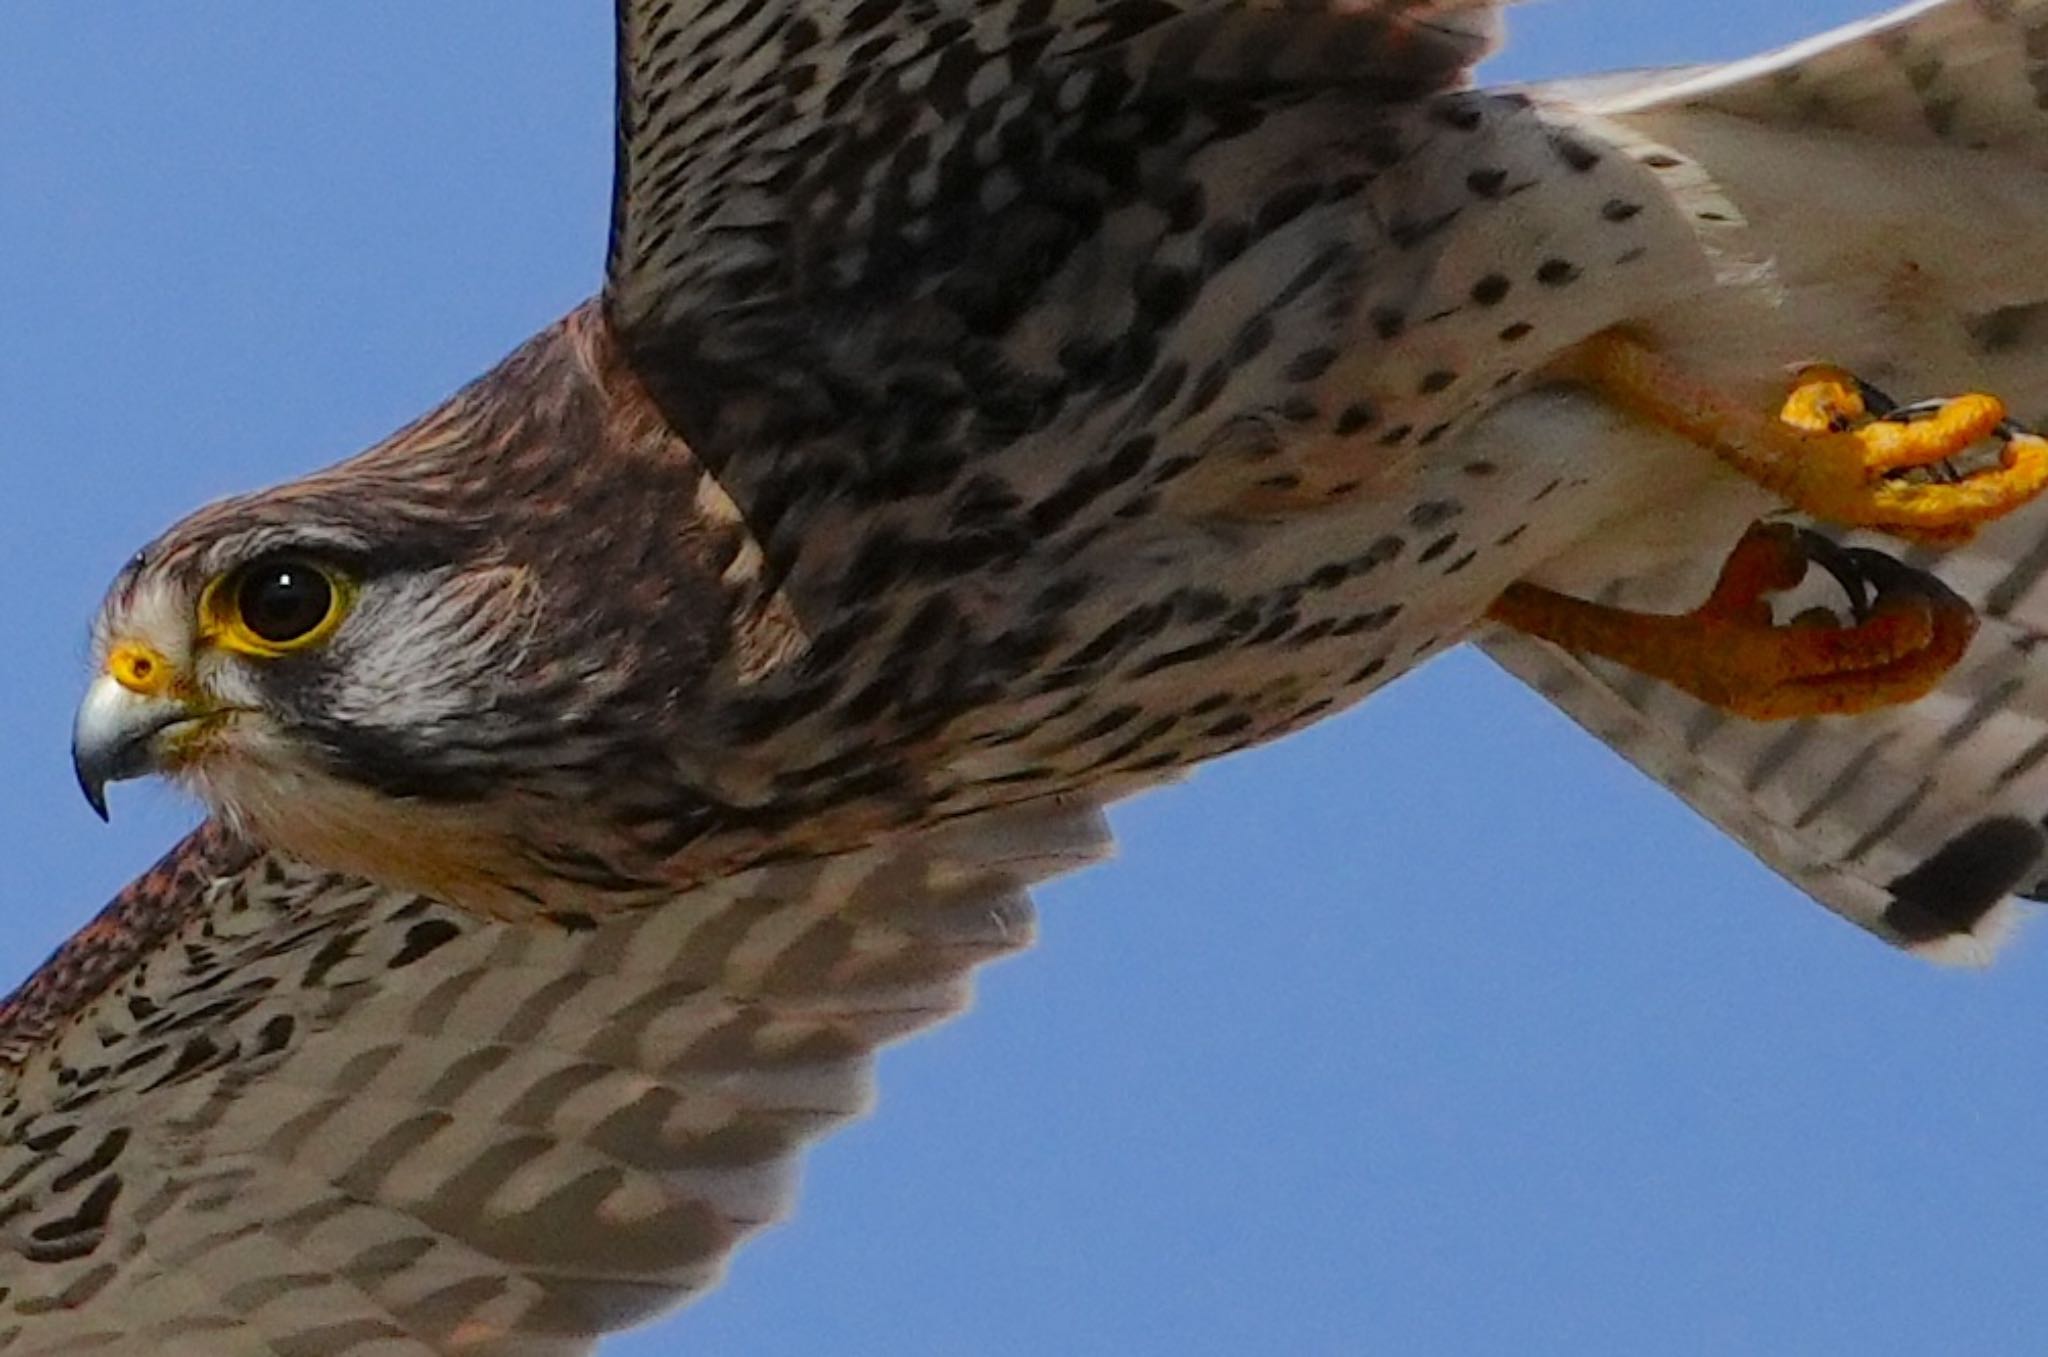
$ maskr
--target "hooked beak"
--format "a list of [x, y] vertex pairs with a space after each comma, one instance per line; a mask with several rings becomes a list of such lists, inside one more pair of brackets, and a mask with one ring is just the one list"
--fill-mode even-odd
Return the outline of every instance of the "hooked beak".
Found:
[[110, 674], [95, 680], [79, 707], [74, 724], [72, 754], [77, 780], [91, 808], [104, 820], [109, 818], [104, 789], [112, 782], [139, 777], [160, 770], [162, 753], [159, 738], [166, 730], [203, 717], [186, 702], [169, 695], [137, 692]]

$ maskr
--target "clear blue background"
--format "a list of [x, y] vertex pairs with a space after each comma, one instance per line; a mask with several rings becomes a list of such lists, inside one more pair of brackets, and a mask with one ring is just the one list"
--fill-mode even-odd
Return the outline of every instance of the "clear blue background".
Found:
[[[815, 1154], [799, 1218], [744, 1251], [725, 1290], [611, 1353], [825, 1354], [2038, 1353], [2048, 1349], [2047, 937], [2036, 930], [1991, 974], [1944, 974], [1890, 953], [1828, 917], [1480, 659], [1460, 652], [1286, 746], [1239, 758], [1119, 811], [1124, 860], [1047, 892], [1041, 949], [989, 975], [975, 1016], [886, 1059], [883, 1113]], [[19, 976], [175, 837], [192, 813], [162, 790], [122, 788], [113, 829], [94, 822], [72, 788], [64, 750], [88, 620], [104, 582], [134, 546], [205, 497], [281, 478], [358, 449], [429, 406], [598, 284], [609, 176], [610, 18], [598, 4], [282, 4], [0, 7], [0, 484], [0, 969]], [[1499, 78], [1736, 55], [1871, 11], [1869, 0], [1556, 0], [1522, 9]]]

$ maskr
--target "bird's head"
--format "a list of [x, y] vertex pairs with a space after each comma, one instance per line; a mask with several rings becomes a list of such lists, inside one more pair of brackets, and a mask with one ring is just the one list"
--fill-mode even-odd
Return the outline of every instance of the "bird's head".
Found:
[[137, 554], [115, 580], [93, 630], [93, 677], [75, 723], [74, 758], [84, 793], [104, 815], [106, 786], [120, 779], [165, 774], [249, 837], [313, 863], [494, 913], [514, 913], [604, 889], [622, 895], [746, 859], [718, 809], [760, 800], [759, 781], [720, 713], [786, 667], [797, 628], [767, 581], [741, 518], [625, 372], [590, 306], [533, 341], [442, 409], [359, 457], [296, 482], [201, 509]]
[[498, 558], [481, 537], [443, 515], [393, 513], [395, 500], [315, 481], [203, 509], [136, 555], [114, 582], [93, 629], [94, 676], [77, 715], [72, 749], [80, 785], [102, 816], [108, 783], [149, 774], [166, 774], [246, 833], [329, 866], [348, 867], [369, 856], [413, 886], [452, 890], [450, 853], [466, 851], [461, 826], [514, 779], [511, 750], [533, 736], [534, 639], [543, 617], [531, 570]]

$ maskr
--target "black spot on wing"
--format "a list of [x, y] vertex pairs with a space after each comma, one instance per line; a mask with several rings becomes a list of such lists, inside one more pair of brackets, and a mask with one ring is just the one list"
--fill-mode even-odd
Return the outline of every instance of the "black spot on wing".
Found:
[[403, 944], [387, 963], [388, 969], [399, 969], [414, 963], [460, 935], [461, 929], [451, 921], [437, 918], [429, 918], [413, 924], [408, 930]]
[[1928, 942], [1972, 931], [1995, 905], [2032, 879], [2048, 842], [2039, 827], [2018, 818], [2003, 817], [1981, 821], [1954, 837], [1931, 856], [1889, 884], [1893, 899], [1884, 916], [1884, 923], [1908, 943]]
[[29, 1231], [30, 1247], [24, 1252], [31, 1260], [47, 1262], [66, 1261], [89, 1254], [96, 1246], [124, 1184], [118, 1176], [110, 1175], [101, 1179], [84, 1197], [72, 1215], [42, 1222]]

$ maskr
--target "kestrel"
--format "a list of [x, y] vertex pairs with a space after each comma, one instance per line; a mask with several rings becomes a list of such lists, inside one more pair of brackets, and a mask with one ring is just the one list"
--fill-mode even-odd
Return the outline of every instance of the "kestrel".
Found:
[[[973, 968], [1030, 940], [1029, 886], [1103, 855], [1102, 804], [1351, 704], [1440, 649], [1472, 638], [1824, 903], [1887, 940], [1945, 958], [1982, 956], [2043, 873], [2044, 741], [2019, 705], [2035, 632], [2048, 445], [2009, 417], [2048, 412], [2048, 378], [2027, 362], [2045, 317], [2026, 258], [2048, 145], [2048, 0], [1938, 0], [1749, 64], [1514, 90], [1468, 88], [1499, 16], [1486, 0], [984, 0], [619, 5], [619, 157], [605, 290], [414, 426], [331, 471], [202, 509], [136, 554], [109, 591], [74, 741], [80, 781], [98, 809], [112, 780], [163, 773], [200, 795], [215, 817], [62, 949], [2, 1009], [0, 1351], [573, 1353], [708, 1286], [739, 1239], [787, 1210], [800, 1147], [864, 1107], [874, 1049], [959, 1011]], [[1882, 390], [1971, 393], [1899, 405]]]

